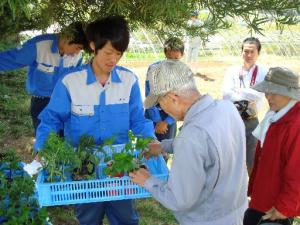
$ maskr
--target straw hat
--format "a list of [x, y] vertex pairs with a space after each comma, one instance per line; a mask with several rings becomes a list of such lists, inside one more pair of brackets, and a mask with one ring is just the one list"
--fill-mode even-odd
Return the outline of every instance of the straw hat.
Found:
[[165, 60], [150, 67], [148, 74], [148, 79], [150, 88], [150, 92], [144, 101], [144, 105], [146, 109], [151, 107], [157, 104], [158, 98], [169, 92], [174, 90], [178, 90], [191, 89], [196, 88], [196, 84], [194, 80], [192, 71], [187, 65], [182, 62], [178, 60]]
[[251, 87], [252, 88], [257, 91], [267, 93], [271, 93], [289, 97], [296, 100], [300, 101], [300, 90], [299, 75], [286, 68], [276, 67], [272, 68], [270, 68], [264, 80], [264, 81], [261, 82]]

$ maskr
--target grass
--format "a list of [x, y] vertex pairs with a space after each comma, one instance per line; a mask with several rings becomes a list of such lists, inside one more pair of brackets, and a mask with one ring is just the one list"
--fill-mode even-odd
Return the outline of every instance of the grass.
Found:
[[7, 144], [11, 140], [17, 139], [23, 136], [31, 136], [33, 135], [31, 119], [29, 114], [29, 110], [30, 98], [25, 90], [25, 79], [26, 75], [24, 70], [21, 70], [6, 74], [0, 74], [1, 77], [0, 82], [0, 146]]
[[[165, 209], [163, 206], [153, 199], [149, 198], [150, 199], [140, 199], [136, 200], [136, 208], [140, 215], [140, 225], [178, 225], [174, 217], [170, 211]], [[49, 215], [50, 213], [51, 222], [56, 225], [78, 225], [75, 215], [74, 210], [72, 206], [62, 206], [58, 207], [48, 207]], [[109, 225], [107, 218], [104, 218], [104, 225]]]

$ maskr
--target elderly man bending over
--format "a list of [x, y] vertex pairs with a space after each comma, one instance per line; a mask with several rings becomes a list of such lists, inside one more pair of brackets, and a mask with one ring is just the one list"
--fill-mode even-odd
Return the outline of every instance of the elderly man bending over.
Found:
[[[176, 218], [181, 225], [242, 225], [243, 214], [247, 206], [246, 192], [247, 188], [247, 173], [245, 159], [245, 130], [243, 122], [238, 112], [233, 104], [226, 100], [214, 101], [210, 95], [201, 95], [197, 89], [191, 70], [183, 63], [179, 61], [165, 60], [151, 68], [149, 79], [151, 90], [144, 103], [146, 108], [159, 104], [162, 109], [177, 120], [183, 121], [183, 125], [179, 135], [170, 143], [174, 156], [168, 181], [164, 182], [152, 176], [144, 168], [130, 174], [134, 182], [144, 187], [152, 194], [154, 198], [166, 207], [174, 212]], [[155, 153], [161, 145], [153, 142], [150, 146], [150, 152]]]

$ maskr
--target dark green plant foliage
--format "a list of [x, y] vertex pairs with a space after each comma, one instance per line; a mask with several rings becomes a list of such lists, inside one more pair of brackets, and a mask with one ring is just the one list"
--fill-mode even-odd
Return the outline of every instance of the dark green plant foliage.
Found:
[[184, 34], [187, 27], [186, 21], [190, 18], [190, 12], [195, 11], [208, 10], [208, 17], [204, 19], [203, 24], [196, 32], [204, 39], [208, 36], [215, 33], [220, 29], [226, 29], [231, 25], [227, 18], [241, 18], [247, 23], [248, 27], [251, 32], [262, 32], [261, 24], [271, 21], [275, 22], [279, 29], [283, 29], [285, 25], [289, 25], [299, 23], [299, 17], [300, 7], [299, 0], [281, 1], [283, 0], [264, 0], [260, 1], [234, 0], [221, 1], [215, 0], [151, 0], [153, 1], [145, 0], [134, 1], [128, 0], [78, 0], [74, 1], [56, 0], [47, 0], [43, 1], [37, 0], [2, 0], [0, 5], [1, 33], [1, 41], [6, 37], [14, 36], [23, 30], [36, 29], [44, 29], [55, 22], [59, 23], [63, 27], [75, 21], [89, 21], [110, 15], [122, 14], [128, 19], [131, 29], [135, 30], [141, 27], [155, 30], [157, 34], [164, 39], [168, 35], [176, 35], [180, 37]]
[[0, 36], [0, 41], [7, 40], [11, 40], [19, 42], [20, 38], [19, 34], [21, 31], [37, 29], [45, 30], [49, 25], [53, 23], [53, 21], [48, 15], [45, 11], [47, 6], [47, 1], [33, 0], [0, 0], [0, 31], [1, 29]]
[[111, 165], [109, 165], [104, 169], [104, 173], [108, 176], [113, 177], [123, 176], [126, 173], [135, 170], [139, 168], [139, 162], [136, 160], [135, 160], [134, 156], [125, 152], [121, 152], [119, 153], [114, 153], [112, 157], [112, 161]]
[[54, 182], [63, 181], [67, 179], [67, 174], [72, 172], [74, 168], [78, 167], [80, 163], [76, 154], [73, 147], [67, 141], [60, 137], [55, 133], [51, 132], [48, 137], [42, 149], [39, 153], [40, 157], [42, 157], [44, 162], [43, 163], [43, 167], [47, 174], [47, 182]]
[[140, 151], [146, 149], [147, 145], [153, 138], [144, 138], [141, 136], [137, 136], [133, 135], [132, 130], [128, 132], [129, 141], [125, 146], [124, 151], [111, 154], [107, 154], [102, 148], [108, 145], [113, 149], [113, 145], [115, 137], [108, 139], [98, 148], [93, 137], [91, 136], [83, 135], [80, 139], [77, 149], [74, 150], [73, 146], [55, 133], [50, 133], [42, 149], [39, 154], [43, 159], [44, 163], [43, 167], [46, 172], [48, 182], [57, 182], [67, 180], [67, 174], [72, 173], [73, 180], [81, 180], [96, 179], [96, 168], [100, 161], [99, 156], [95, 153], [100, 152], [104, 153], [105, 162], [112, 161], [111, 165], [104, 169], [105, 174], [113, 177], [130, 172], [139, 168], [141, 164], [142, 153], [138, 154], [138, 159], [134, 155], [134, 150]]
[[97, 155], [98, 147], [96, 146], [94, 138], [92, 136], [84, 135], [80, 137], [79, 143], [77, 148], [74, 148], [69, 142], [64, 139], [60, 137], [55, 133], [51, 132], [48, 137], [42, 149], [39, 154], [43, 159], [44, 163], [43, 167], [46, 172], [48, 182], [57, 182], [64, 181], [68, 178], [68, 175], [72, 175], [72, 180], [88, 180], [96, 178], [96, 169], [99, 163], [100, 159]]
[[[106, 168], [104, 169], [104, 173], [108, 176], [112, 177], [121, 176], [132, 171], [136, 170], [141, 167], [142, 152], [145, 148], [146, 150], [147, 144], [154, 138], [144, 138], [140, 135], [135, 136], [132, 132], [130, 129], [128, 132], [129, 143], [126, 143], [124, 150], [120, 152], [114, 153], [110, 157], [106, 157], [105, 160], [108, 164]], [[134, 155], [134, 151], [139, 151], [137, 159]], [[111, 146], [113, 150], [113, 146], [111, 145]]]
[[[19, 157], [17, 157], [15, 151], [10, 150], [5, 153], [0, 153], [0, 217], [5, 217], [5, 222], [3, 222], [3, 225], [38, 225], [45, 224], [46, 219], [48, 215], [46, 208], [39, 209], [37, 200], [34, 197], [33, 199], [34, 193], [35, 184], [32, 178], [24, 173], [22, 168], [20, 165]], [[9, 175], [8, 176], [7, 171], [10, 171]]]
[[97, 146], [96, 146], [94, 138], [92, 136], [84, 135], [80, 137], [80, 138], [78, 146], [76, 150], [76, 155], [78, 158], [79, 163], [76, 165], [80, 165], [74, 169], [73, 174], [73, 179], [76, 180], [84, 180], [95, 179], [96, 177], [96, 168], [100, 161], [99, 157], [95, 154], [97, 150]]

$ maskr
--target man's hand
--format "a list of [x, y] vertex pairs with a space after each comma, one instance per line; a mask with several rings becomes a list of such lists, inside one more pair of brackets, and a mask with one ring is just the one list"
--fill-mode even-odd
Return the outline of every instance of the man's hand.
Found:
[[255, 101], [250, 101], [248, 105], [248, 108], [251, 108], [251, 110], [254, 110], [252, 111], [257, 112], [257, 102]]
[[288, 218], [281, 213], [274, 207], [273, 207], [268, 211], [267, 211], [265, 215], [263, 217], [264, 220], [268, 219], [273, 221], [274, 220], [280, 219], [284, 219]]
[[138, 170], [133, 172], [130, 172], [129, 175], [132, 179], [133, 182], [143, 187], [144, 187], [146, 180], [151, 176], [149, 172], [146, 170], [142, 168]]
[[147, 145], [148, 151], [143, 152], [143, 156], [144, 155], [146, 159], [149, 159], [152, 155], [156, 157], [160, 154], [162, 154], [163, 150], [161, 144], [158, 140], [153, 140]]
[[155, 131], [157, 134], [163, 134], [167, 133], [168, 129], [168, 123], [164, 121], [161, 121], [157, 123], [156, 122]]
[[42, 162], [42, 160], [38, 153], [37, 153], [34, 159], [35, 160], [39, 162]]

